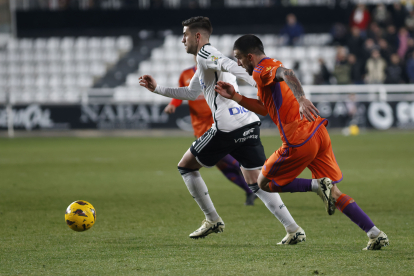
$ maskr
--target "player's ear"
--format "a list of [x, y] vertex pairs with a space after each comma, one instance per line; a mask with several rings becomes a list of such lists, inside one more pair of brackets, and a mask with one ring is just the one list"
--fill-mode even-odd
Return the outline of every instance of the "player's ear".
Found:
[[248, 60], [251, 61], [253, 60], [253, 54], [249, 53], [248, 55], [247, 53]]

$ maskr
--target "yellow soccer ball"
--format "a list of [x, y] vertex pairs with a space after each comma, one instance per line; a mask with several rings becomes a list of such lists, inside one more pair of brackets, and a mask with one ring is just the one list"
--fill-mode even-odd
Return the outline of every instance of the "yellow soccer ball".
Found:
[[95, 208], [88, 202], [83, 200], [79, 200], [70, 204], [66, 210], [65, 217], [66, 224], [73, 230], [80, 232], [85, 231], [92, 227], [96, 220], [96, 213]]
[[359, 127], [356, 125], [352, 125], [349, 127], [350, 133], [350, 134], [355, 136], [358, 135], [359, 135]]

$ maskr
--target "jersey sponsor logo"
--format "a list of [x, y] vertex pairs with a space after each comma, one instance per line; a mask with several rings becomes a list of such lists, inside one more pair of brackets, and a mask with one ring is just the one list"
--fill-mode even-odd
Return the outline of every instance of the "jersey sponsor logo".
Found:
[[249, 112], [249, 110], [245, 109], [246, 108], [239, 106], [241, 107], [235, 107], [229, 108], [229, 111], [230, 115], [236, 115]]
[[272, 76], [273, 70], [275, 67], [270, 67], [270, 66], [266, 68], [266, 72], [270, 70], [270, 76]]
[[244, 142], [248, 139], [258, 139], [258, 136], [260, 135], [250, 135], [242, 138], [234, 139], [235, 143]]
[[249, 135], [249, 134], [254, 132], [254, 128], [252, 128], [248, 130], [243, 133], [243, 136]]

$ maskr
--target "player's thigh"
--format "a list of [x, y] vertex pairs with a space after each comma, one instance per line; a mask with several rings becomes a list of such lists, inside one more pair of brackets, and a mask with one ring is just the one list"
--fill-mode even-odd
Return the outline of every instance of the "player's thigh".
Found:
[[179, 168], [180, 167], [191, 169], [198, 169], [202, 167], [197, 161], [195, 157], [191, 152], [190, 149], [188, 149], [178, 164]]
[[225, 156], [232, 150], [232, 145], [228, 143], [228, 141], [221, 136], [217, 134], [217, 130], [213, 129], [210, 129], [194, 142], [190, 148], [191, 153], [192, 153], [196, 160], [201, 166], [209, 168], [214, 166]]
[[233, 138], [235, 144], [235, 148], [229, 153], [239, 162], [241, 169], [242, 167], [245, 171], [252, 170], [260, 170], [265, 162], [266, 158], [263, 146], [260, 139], [260, 127], [257, 125], [253, 127], [247, 127], [245, 131], [241, 131], [238, 135]]
[[295, 148], [283, 146], [276, 151], [266, 160], [265, 164], [262, 169], [262, 174], [264, 177], [273, 181], [278, 185], [283, 186], [291, 182], [300, 175], [303, 171], [312, 161], [315, 157], [317, 153], [318, 149], [313, 146], [312, 139], [304, 145], [300, 147]]
[[314, 136], [318, 136], [318, 140], [320, 144], [320, 149], [317, 154], [315, 158], [308, 166], [312, 173], [312, 178], [317, 178], [315, 179], [326, 177], [330, 178], [334, 183], [339, 183], [342, 179], [342, 173], [336, 160], [332, 147], [330, 138], [328, 132], [323, 125]]

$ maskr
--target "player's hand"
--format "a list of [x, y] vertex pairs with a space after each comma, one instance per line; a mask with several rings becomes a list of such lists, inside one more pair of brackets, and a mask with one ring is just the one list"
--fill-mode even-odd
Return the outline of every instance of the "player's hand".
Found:
[[222, 81], [218, 81], [216, 86], [215, 87], [215, 91], [225, 98], [229, 99], [233, 99], [235, 93], [236, 93], [234, 88], [233, 85], [230, 84]]
[[165, 107], [164, 111], [165, 113], [170, 114], [175, 113], [176, 109], [176, 106], [172, 105], [173, 104], [169, 104]]
[[148, 75], [144, 75], [140, 77], [139, 78], [139, 84], [144, 87], [151, 91], [152, 92], [154, 92], [155, 88], [156, 88], [157, 84], [155, 80], [152, 76]]
[[313, 103], [304, 96], [302, 96], [298, 101], [300, 105], [300, 106], [299, 110], [301, 119], [302, 120], [304, 116], [309, 122], [315, 121], [315, 118], [319, 117], [318, 116], [319, 111], [313, 104]]

